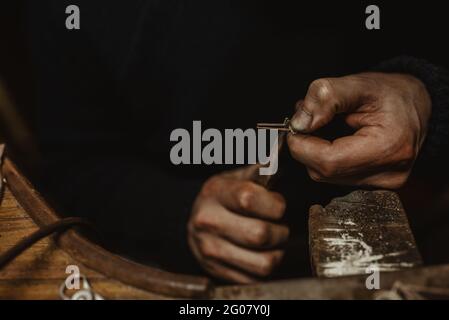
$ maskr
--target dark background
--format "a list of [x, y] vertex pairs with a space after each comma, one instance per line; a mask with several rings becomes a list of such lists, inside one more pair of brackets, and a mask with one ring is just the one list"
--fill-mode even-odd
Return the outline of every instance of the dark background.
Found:
[[[100, 227], [108, 247], [139, 260], [177, 271], [199, 272], [185, 243], [185, 228], [191, 204], [203, 181], [212, 174], [230, 168], [223, 166], [172, 166], [169, 160], [169, 132], [178, 127], [190, 129], [194, 120], [202, 120], [204, 128], [251, 128], [259, 121], [280, 121], [291, 114], [295, 102], [304, 96], [310, 81], [322, 77], [344, 75], [367, 70], [388, 59], [402, 55], [423, 58], [436, 65], [448, 66], [446, 11], [443, 2], [391, 1], [387, 2], [339, 1], [313, 3], [309, 1], [109, 1], [99, 0], [5, 1], [0, 4], [0, 77], [9, 90], [18, 109], [32, 134], [32, 140], [21, 144], [15, 143], [11, 133], [2, 126], [3, 135], [10, 143], [10, 152], [47, 199], [63, 214], [88, 217]], [[445, 149], [439, 158], [420, 161], [403, 196], [414, 229], [427, 263], [446, 262], [447, 221], [440, 204], [434, 209], [435, 196], [444, 195], [447, 172]], [[315, 203], [325, 204], [333, 196], [346, 193], [349, 189], [310, 182], [304, 169], [284, 154], [282, 160], [282, 175], [277, 187], [288, 199], [287, 221], [294, 231], [286, 261], [278, 276], [308, 275], [307, 235], [306, 224], [308, 207]], [[65, 7], [74, 3], [81, 8], [81, 31], [70, 31], [65, 28]], [[365, 29], [365, 9], [368, 4], [377, 4], [381, 11], [381, 30], [369, 31]], [[337, 125], [326, 129], [323, 134], [334, 137], [343, 133]]]

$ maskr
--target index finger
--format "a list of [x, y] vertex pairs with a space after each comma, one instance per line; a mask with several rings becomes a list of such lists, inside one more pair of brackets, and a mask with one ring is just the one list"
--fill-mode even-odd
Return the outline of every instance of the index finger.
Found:
[[373, 127], [364, 127], [358, 131], [353, 135], [340, 138], [331, 142], [314, 136], [301, 134], [289, 135], [288, 140], [289, 149], [293, 157], [298, 161], [317, 172], [325, 178], [352, 175], [382, 165], [384, 160], [383, 154], [386, 144], [377, 132], [379, 128]]
[[278, 220], [283, 216], [285, 209], [285, 199], [278, 193], [268, 191], [267, 189], [251, 181], [243, 181], [230, 178], [220, 177], [215, 179], [212, 186], [209, 187], [213, 189], [213, 195], [223, 206], [232, 211], [254, 217], [272, 220]]

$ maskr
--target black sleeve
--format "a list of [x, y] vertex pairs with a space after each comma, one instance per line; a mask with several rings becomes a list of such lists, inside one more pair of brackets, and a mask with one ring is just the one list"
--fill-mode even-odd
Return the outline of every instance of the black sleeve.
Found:
[[426, 86], [432, 101], [432, 113], [429, 124], [427, 137], [421, 152], [424, 158], [435, 158], [445, 153], [449, 142], [449, 73], [444, 68], [432, 64], [425, 60], [407, 56], [400, 56], [389, 60], [385, 61], [380, 64], [374, 69], [375, 71], [405, 73], [410, 74], [421, 80]]

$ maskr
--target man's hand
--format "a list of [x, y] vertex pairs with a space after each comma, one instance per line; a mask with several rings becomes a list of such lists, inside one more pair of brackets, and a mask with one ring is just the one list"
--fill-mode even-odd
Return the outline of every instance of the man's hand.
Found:
[[[314, 81], [310, 86], [305, 99], [297, 103], [297, 111], [291, 122], [292, 127], [300, 133], [288, 136], [288, 144], [292, 156], [307, 167], [309, 174], [313, 180], [348, 185], [361, 185], [392, 189], [399, 188], [405, 183], [424, 140], [431, 111], [431, 100], [423, 83], [412, 76], [400, 74], [365, 73], [346, 77], [321, 79]], [[358, 131], [353, 135], [340, 138], [331, 142], [308, 134], [322, 127], [331, 121], [334, 115], [345, 112], [347, 124]]]
[[280, 262], [284, 252], [279, 246], [287, 240], [289, 233], [289, 228], [276, 222], [282, 217], [285, 209], [285, 201], [280, 194], [269, 191], [261, 186], [250, 181], [251, 176], [254, 171], [254, 166], [245, 169], [241, 169], [212, 177], [203, 186], [193, 205], [192, 214], [188, 226], [188, 242], [195, 256], [206, 271], [219, 278], [238, 283], [248, 283], [255, 282], [258, 277], [268, 276]]

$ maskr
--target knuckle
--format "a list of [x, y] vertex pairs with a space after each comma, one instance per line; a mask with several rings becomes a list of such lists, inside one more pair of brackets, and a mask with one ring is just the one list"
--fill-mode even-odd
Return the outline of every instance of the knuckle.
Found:
[[392, 178], [387, 180], [382, 187], [384, 188], [393, 190], [398, 189], [404, 186], [408, 180], [409, 174], [400, 174]]
[[407, 164], [414, 160], [416, 154], [415, 149], [412, 144], [405, 144], [402, 148], [400, 152], [400, 157], [401, 161], [407, 163]]
[[383, 140], [385, 152], [394, 153], [398, 159], [409, 160], [415, 158], [417, 151], [416, 141], [415, 137], [411, 134], [409, 129], [405, 128], [398, 128], [397, 132], [390, 136], [379, 137]]
[[198, 246], [199, 250], [204, 257], [209, 258], [215, 258], [217, 255], [218, 250], [217, 246], [212, 243], [212, 242], [200, 237], [198, 241]]
[[323, 78], [315, 80], [310, 84], [309, 89], [309, 93], [319, 100], [323, 101], [327, 101], [333, 99], [334, 97], [334, 92], [332, 84], [332, 80], [328, 78]]
[[289, 151], [291, 155], [295, 160], [300, 161], [302, 160], [300, 156], [301, 152], [301, 143], [292, 135], [288, 135], [287, 138], [287, 142]]
[[245, 182], [239, 187], [238, 194], [238, 201], [241, 208], [247, 210], [251, 209], [256, 194], [254, 186], [251, 182]]
[[260, 267], [260, 274], [263, 276], [268, 276], [273, 272], [275, 265], [275, 260], [273, 256], [271, 255], [265, 255], [261, 262]]
[[249, 234], [249, 239], [248, 239], [250, 243], [256, 246], [264, 246], [268, 244], [270, 239], [270, 229], [269, 227], [266, 223], [260, 222], [255, 226], [254, 227]]
[[274, 209], [273, 210], [273, 214], [274, 218], [279, 219], [283, 216], [286, 209], [286, 201], [284, 197], [282, 195], [278, 194], [276, 196], [277, 200], [276, 201], [276, 205]]
[[318, 182], [322, 182], [324, 181], [324, 177], [323, 177], [317, 172], [313, 170], [308, 169], [308, 172], [309, 176], [313, 181]]
[[295, 105], [295, 109], [296, 111], [300, 110], [303, 106], [304, 102], [304, 100], [300, 99], [302, 100], [298, 100]]
[[410, 173], [408, 170], [407, 172], [395, 173], [391, 173], [385, 176], [379, 178], [367, 184], [367, 185], [372, 187], [385, 189], [389, 190], [393, 190], [398, 189], [402, 187], [407, 183]]
[[403, 138], [397, 138], [392, 141], [385, 142], [385, 146], [383, 149], [382, 153], [387, 155], [386, 159], [387, 159], [390, 164], [398, 168], [405, 168], [410, 167], [413, 163], [419, 151], [411, 141], [411, 139]]
[[216, 176], [209, 178], [203, 185], [202, 189], [201, 190], [201, 195], [204, 197], [210, 197], [214, 195], [217, 192], [219, 183], [221, 178]]
[[293, 139], [295, 138], [294, 135], [288, 135], [286, 140], [290, 150], [291, 151], [295, 150], [297, 147], [297, 139]]
[[333, 157], [329, 156], [325, 157], [327, 158], [323, 158], [322, 162], [319, 169], [319, 175], [320, 175], [322, 179], [329, 179], [333, 177], [334, 177], [337, 172], [337, 167], [338, 169], [337, 163]]
[[202, 210], [201, 210], [193, 217], [192, 221], [192, 225], [196, 228], [201, 229], [210, 226], [211, 222], [210, 216], [206, 211]]
[[277, 253], [267, 253], [269, 254], [264, 254], [260, 265], [260, 275], [263, 276], [268, 276], [273, 272], [275, 268], [278, 264], [280, 260], [280, 255]]

